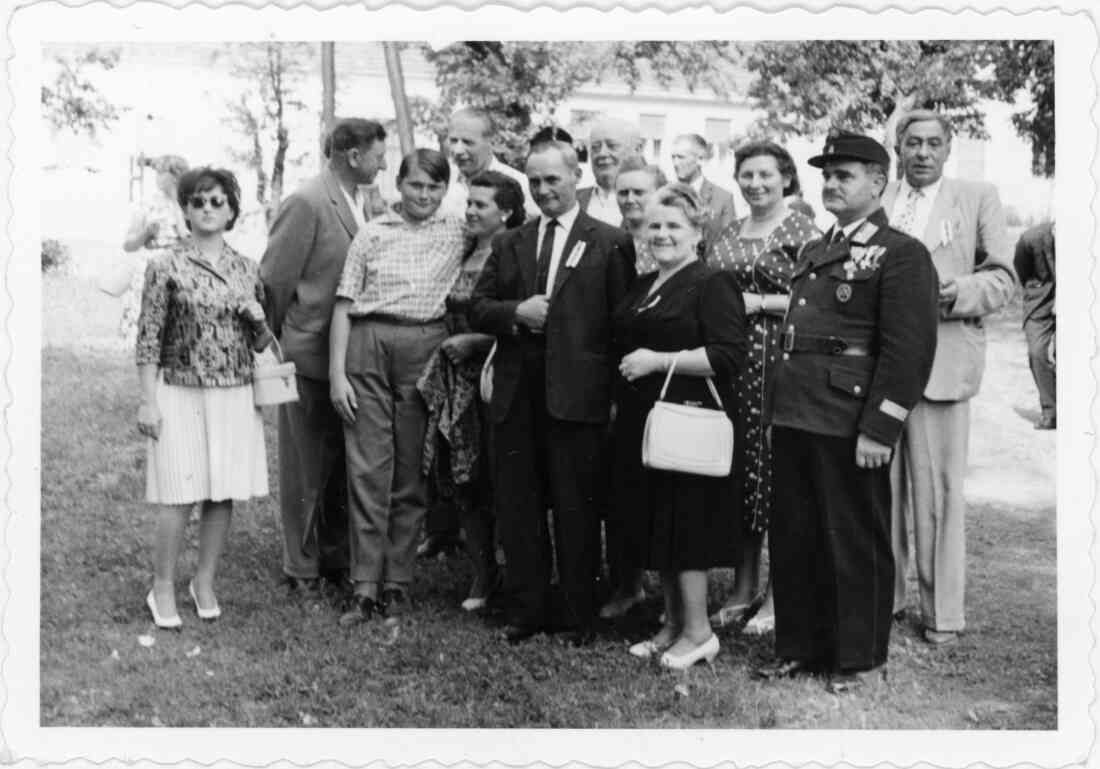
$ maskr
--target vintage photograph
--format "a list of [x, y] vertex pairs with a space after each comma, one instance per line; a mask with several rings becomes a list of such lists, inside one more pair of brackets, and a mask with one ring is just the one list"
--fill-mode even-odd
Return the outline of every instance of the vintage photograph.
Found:
[[600, 41], [327, 41], [46, 43], [41, 49], [41, 130], [51, 137], [40, 163], [42, 327], [40, 718], [42, 726], [1052, 730], [1058, 726], [1056, 498], [1055, 42], [1049, 39], [606, 40]]

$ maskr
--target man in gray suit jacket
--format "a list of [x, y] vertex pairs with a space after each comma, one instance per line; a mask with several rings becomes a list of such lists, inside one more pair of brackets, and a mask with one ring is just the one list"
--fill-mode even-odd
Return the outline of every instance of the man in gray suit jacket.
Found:
[[355, 118], [338, 121], [326, 142], [328, 161], [323, 171], [284, 200], [272, 224], [260, 269], [268, 304], [266, 310], [272, 330], [281, 343], [285, 358], [296, 363], [299, 401], [279, 406], [280, 504], [284, 538], [283, 570], [288, 588], [314, 598], [321, 596], [321, 576], [339, 585], [348, 566], [349, 555], [343, 426], [330, 401], [328, 375], [328, 334], [336, 290], [351, 240], [370, 215], [359, 186], [371, 183], [379, 171], [385, 169], [385, 131], [376, 121]]
[[924, 639], [932, 644], [951, 643], [964, 628], [965, 548], [965, 504], [963, 489], [969, 430], [969, 399], [978, 392], [984, 368], [985, 342], [982, 318], [1002, 308], [1014, 293], [1016, 284], [1011, 245], [996, 188], [987, 183], [943, 178], [943, 167], [951, 148], [951, 126], [941, 114], [923, 109], [903, 115], [897, 126], [897, 151], [905, 176], [888, 186], [882, 200], [892, 226], [922, 240], [930, 253], [940, 281], [938, 337], [932, 372], [921, 400], [910, 412], [892, 465], [894, 554], [896, 565], [894, 612], [904, 610], [908, 551], [906, 509], [912, 509]]
[[732, 193], [714, 184], [703, 176], [702, 163], [710, 157], [711, 149], [707, 141], [699, 134], [683, 134], [676, 138], [673, 145], [671, 157], [674, 170], [679, 181], [692, 187], [699, 195], [708, 212], [704, 224], [704, 247], [708, 248], [715, 243], [720, 235], [736, 218], [735, 201]]

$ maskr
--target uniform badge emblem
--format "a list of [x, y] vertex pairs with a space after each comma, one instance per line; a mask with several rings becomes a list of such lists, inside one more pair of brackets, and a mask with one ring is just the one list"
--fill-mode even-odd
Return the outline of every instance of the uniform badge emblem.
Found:
[[852, 298], [852, 286], [847, 283], [841, 283], [836, 290], [836, 297], [839, 302], [846, 303]]

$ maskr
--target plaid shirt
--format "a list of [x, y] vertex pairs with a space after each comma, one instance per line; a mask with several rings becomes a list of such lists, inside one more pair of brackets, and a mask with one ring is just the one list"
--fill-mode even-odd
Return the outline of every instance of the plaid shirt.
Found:
[[394, 209], [361, 227], [350, 246], [336, 296], [353, 302], [348, 314], [353, 317], [380, 314], [412, 321], [428, 322], [442, 318], [445, 313], [445, 300], [459, 275], [465, 242], [463, 223], [457, 218], [437, 215], [421, 223], [407, 223]]

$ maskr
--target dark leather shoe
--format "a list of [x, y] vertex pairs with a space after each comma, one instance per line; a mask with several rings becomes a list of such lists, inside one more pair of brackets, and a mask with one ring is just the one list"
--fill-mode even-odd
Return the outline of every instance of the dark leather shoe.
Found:
[[282, 583], [286, 590], [288, 595], [292, 595], [312, 600], [322, 598], [320, 579], [316, 578], [301, 578], [288, 575], [284, 575]]
[[411, 603], [405, 590], [394, 588], [387, 588], [382, 591], [380, 602], [382, 610], [386, 617], [395, 619], [408, 614], [411, 609]]
[[883, 679], [887, 678], [885, 666], [865, 671], [845, 671], [835, 672], [830, 675], [825, 687], [827, 692], [838, 695], [850, 693], [865, 687], [875, 675], [879, 675]]
[[461, 540], [453, 534], [439, 534], [426, 537], [417, 548], [416, 557], [422, 559], [434, 558], [440, 555], [451, 555], [461, 550], [463, 546]]
[[817, 668], [812, 661], [792, 659], [779, 659], [755, 669], [752, 673], [752, 677], [761, 680], [774, 680], [784, 678], [791, 678], [804, 675], [810, 675], [817, 672]]
[[518, 624], [509, 624], [504, 627], [502, 633], [505, 640], [511, 644], [516, 644], [524, 642], [540, 632], [541, 628], [532, 625]]
[[351, 608], [340, 616], [338, 622], [341, 627], [350, 627], [370, 621], [376, 615], [382, 615], [382, 608], [378, 602], [367, 596], [354, 596]]
[[1048, 415], [1044, 415], [1039, 417], [1034, 426], [1038, 430], [1052, 430], [1056, 429], [1057, 425], [1056, 417]]

